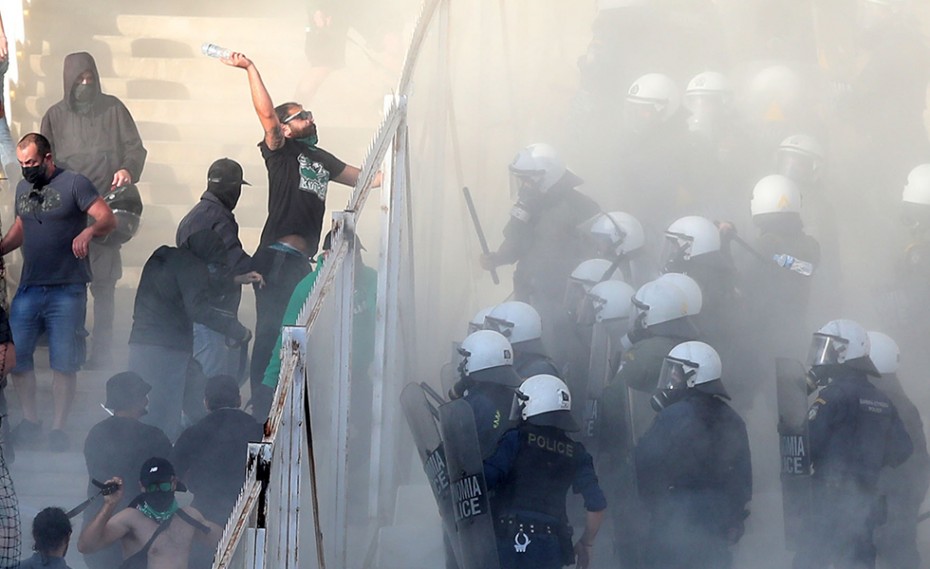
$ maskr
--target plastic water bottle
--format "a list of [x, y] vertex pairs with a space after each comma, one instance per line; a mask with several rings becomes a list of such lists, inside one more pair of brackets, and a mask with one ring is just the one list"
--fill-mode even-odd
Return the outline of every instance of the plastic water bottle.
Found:
[[218, 45], [210, 43], [204, 43], [202, 46], [202, 53], [207, 56], [222, 59], [227, 59], [232, 55], [232, 50], [218, 46]]
[[812, 264], [809, 262], [797, 259], [791, 255], [783, 254], [773, 254], [773, 260], [781, 267], [788, 269], [804, 276], [811, 276], [814, 268]]

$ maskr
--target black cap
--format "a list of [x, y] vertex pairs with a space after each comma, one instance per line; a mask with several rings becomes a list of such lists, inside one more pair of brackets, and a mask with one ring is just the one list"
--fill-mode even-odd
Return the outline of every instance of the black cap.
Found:
[[225, 185], [252, 185], [243, 179], [243, 169], [239, 163], [229, 158], [221, 158], [212, 163], [208, 171], [208, 184]]
[[106, 400], [105, 407], [115, 412], [126, 409], [137, 403], [151, 390], [151, 386], [143, 380], [141, 376], [134, 372], [127, 371], [116, 374], [109, 379], [106, 384]]
[[[175, 475], [175, 471], [173, 466], [167, 459], [159, 457], [151, 457], [143, 463], [140, 472], [140, 481], [144, 488], [154, 484], [159, 484], [165, 482], [171, 482]], [[176, 487], [178, 491], [186, 491], [186, 486], [178, 480]]]

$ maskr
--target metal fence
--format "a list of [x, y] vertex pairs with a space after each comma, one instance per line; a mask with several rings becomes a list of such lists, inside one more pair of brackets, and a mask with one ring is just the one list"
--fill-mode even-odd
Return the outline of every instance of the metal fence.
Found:
[[[398, 396], [412, 368], [414, 317], [413, 222], [409, 197], [411, 175], [408, 153], [407, 111], [418, 58], [427, 36], [442, 36], [434, 28], [447, 0], [426, 0], [414, 31], [396, 94], [387, 96], [383, 121], [372, 141], [357, 184], [345, 210], [334, 214], [332, 248], [315, 272], [315, 282], [296, 325], [282, 330], [282, 367], [263, 442], [250, 445], [248, 476], [216, 552], [214, 568], [369, 567], [374, 555], [378, 525], [390, 517], [398, 476], [398, 458], [408, 454], [400, 440]], [[378, 211], [379, 229], [366, 234], [359, 229], [359, 217], [365, 212]], [[367, 267], [359, 248], [363, 246], [370, 252], [377, 251], [377, 266]], [[367, 203], [380, 170], [379, 203]]]

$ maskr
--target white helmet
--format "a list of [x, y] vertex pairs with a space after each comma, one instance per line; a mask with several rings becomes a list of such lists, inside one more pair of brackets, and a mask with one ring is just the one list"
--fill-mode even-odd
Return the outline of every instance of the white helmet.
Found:
[[608, 213], [599, 213], [587, 222], [589, 226], [589, 233], [602, 253], [610, 252], [617, 256], [629, 254], [643, 247], [645, 240], [645, 234], [641, 223], [633, 216], [625, 212], [616, 211]]
[[930, 164], [921, 164], [910, 171], [902, 196], [903, 202], [921, 205], [930, 205]]
[[699, 312], [689, 305], [688, 297], [685, 292], [677, 286], [666, 280], [657, 279], [649, 282], [640, 287], [635, 294], [632, 300], [636, 314], [636, 319], [639, 324], [647, 328], [651, 326], [679, 319]]
[[536, 309], [526, 303], [519, 301], [507, 301], [494, 307], [484, 320], [486, 329], [497, 331], [509, 339], [511, 344], [516, 344], [527, 341], [540, 339], [542, 334], [541, 318]]
[[493, 308], [493, 306], [487, 307], [480, 310], [473, 316], [469, 322], [467, 336], [479, 330], [483, 330], [485, 327], [485, 318]]
[[557, 183], [566, 174], [566, 168], [563, 162], [553, 147], [543, 143], [536, 143], [528, 146], [520, 151], [514, 158], [509, 167], [513, 189], [518, 191], [525, 188], [544, 193]]
[[594, 310], [595, 322], [629, 317], [633, 307], [632, 299], [636, 292], [630, 285], [624, 282], [615, 280], [602, 282], [591, 288], [588, 297], [592, 302]]
[[699, 74], [690, 80], [684, 95], [684, 106], [690, 112], [687, 121], [689, 129], [693, 132], [713, 135], [725, 119], [733, 98], [733, 91], [728, 80], [723, 74], [712, 71], [707, 71]]
[[580, 263], [571, 273], [570, 278], [573, 281], [581, 284], [584, 288], [585, 292], [589, 291], [591, 287], [605, 280], [622, 280], [622, 274], [616, 269], [608, 274], [614, 263], [605, 259], [594, 258], [586, 260]]
[[870, 358], [879, 373], [883, 375], [890, 375], [898, 372], [900, 361], [900, 350], [896, 342], [889, 336], [883, 333], [875, 331], [869, 331], [868, 334], [870, 341]]
[[567, 431], [578, 431], [578, 426], [571, 414], [572, 403], [569, 388], [561, 379], [552, 375], [540, 374], [529, 377], [518, 388], [520, 398], [524, 401], [521, 412], [522, 419], [532, 424], [543, 426], [555, 426]]
[[676, 345], [664, 359], [657, 387], [658, 391], [688, 388], [696, 388], [715, 395], [729, 397], [720, 380], [722, 375], [722, 365], [720, 357], [714, 348], [705, 343], [697, 341], [689, 341]]
[[693, 77], [687, 86], [685, 93], [685, 105], [687, 108], [689, 97], [693, 95], [711, 95], [720, 97], [726, 99], [732, 96], [733, 90], [727, 77], [721, 73], [713, 71], [705, 71]]
[[750, 206], [752, 216], [773, 213], [793, 213], [800, 214], [801, 208], [801, 191], [793, 180], [783, 175], [776, 174], [766, 176], [757, 182], [753, 190]]
[[838, 319], [829, 322], [813, 335], [808, 361], [812, 367], [839, 365], [845, 365], [875, 375], [879, 374], [869, 357], [871, 344], [867, 330], [857, 322], [846, 319]]
[[458, 350], [462, 358], [458, 368], [461, 375], [480, 382], [501, 384], [510, 387], [517, 387], [520, 383], [520, 379], [513, 367], [513, 351], [511, 345], [503, 335], [490, 330], [478, 330], [465, 338]]
[[822, 172], [825, 155], [822, 145], [813, 137], [807, 134], [796, 134], [788, 137], [782, 141], [776, 152], [776, 172], [799, 182], [816, 182], [822, 177]]
[[659, 280], [670, 282], [682, 290], [687, 297], [689, 310], [692, 314], [699, 314], [702, 308], [703, 298], [700, 286], [694, 279], [687, 275], [680, 273], [671, 272], [660, 275]]
[[696, 216], [685, 216], [672, 223], [665, 232], [666, 238], [676, 244], [676, 251], [682, 255], [684, 261], [701, 255], [721, 250], [721, 241], [719, 231], [715, 224], [707, 218]]
[[658, 73], [649, 73], [638, 78], [630, 87], [626, 98], [626, 102], [641, 105], [647, 105], [652, 107], [659, 121], [665, 121], [675, 114], [679, 108], [680, 100], [679, 89], [671, 78], [666, 75]]

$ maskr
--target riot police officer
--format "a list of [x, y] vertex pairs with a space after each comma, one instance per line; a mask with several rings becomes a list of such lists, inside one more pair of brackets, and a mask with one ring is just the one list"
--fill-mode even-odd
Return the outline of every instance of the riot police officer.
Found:
[[510, 342], [499, 333], [489, 330], [479, 330], [466, 337], [458, 351], [463, 358], [459, 367], [461, 378], [452, 391], [454, 395], [463, 397], [470, 405], [474, 414], [480, 448], [484, 457], [488, 456], [494, 449], [498, 439], [510, 426], [510, 415], [513, 399], [514, 390], [522, 381], [513, 367], [513, 352]]
[[[572, 401], [568, 387], [557, 377], [543, 374], [530, 377], [519, 387], [518, 397], [522, 402], [520, 425], [503, 435], [494, 454], [485, 461], [484, 472], [488, 487], [496, 492], [495, 515], [501, 569], [556, 569], [573, 564], [582, 569], [589, 566], [591, 549], [600, 526], [607, 503], [599, 485], [592, 458], [583, 445], [572, 440], [566, 433], [579, 430], [571, 413]], [[582, 495], [587, 513], [585, 528], [577, 542], [572, 543], [572, 529], [567, 525], [566, 496], [569, 486]]]
[[870, 357], [871, 343], [867, 332], [861, 325], [851, 320], [832, 320], [813, 335], [810, 351], [810, 375], [822, 388], [818, 393], [808, 415], [812, 465], [812, 502], [806, 528], [792, 565], [796, 569], [824, 568], [829, 566], [874, 568], [876, 555], [871, 533], [883, 520], [885, 512], [878, 495], [879, 472], [884, 466], [899, 466], [912, 454], [912, 442], [891, 400], [869, 381], [868, 376], [880, 376]]
[[701, 342], [683, 342], [673, 348], [664, 359], [653, 403], [658, 413], [651, 427], [644, 433], [633, 452], [640, 497], [652, 514], [644, 555], [647, 567], [658, 569], [687, 566], [696, 569], [724, 569], [730, 567], [732, 561], [728, 546], [741, 537], [752, 490], [750, 449], [745, 423], [725, 401], [729, 397], [721, 379], [722, 367], [719, 355], [711, 346]]

